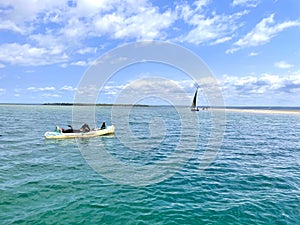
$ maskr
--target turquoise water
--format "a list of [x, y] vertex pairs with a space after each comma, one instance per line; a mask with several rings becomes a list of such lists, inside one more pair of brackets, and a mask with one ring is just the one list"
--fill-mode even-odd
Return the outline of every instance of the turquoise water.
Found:
[[[240, 113], [226, 113], [226, 129], [222, 146], [216, 158], [207, 170], [199, 171], [197, 158], [202, 156], [209, 136], [210, 118], [209, 112], [198, 112], [200, 126], [198, 146], [187, 163], [175, 171], [173, 175], [159, 182], [154, 182], [146, 186], [123, 185], [92, 169], [81, 153], [80, 148], [104, 150], [122, 162], [136, 166], [155, 163], [173, 154], [180, 136], [180, 118], [172, 108], [158, 107], [138, 107], [133, 109], [130, 121], [131, 132], [144, 142], [136, 143], [140, 150], [132, 150], [119, 139], [125, 136], [127, 131], [116, 123], [116, 135], [82, 140], [64, 140], [56, 141], [44, 140], [43, 135], [45, 131], [54, 129], [55, 125], [65, 126], [72, 122], [72, 107], [44, 106], [0, 106], [0, 224], [300, 224], [300, 115], [280, 115]], [[165, 133], [163, 139], [158, 135], [149, 138], [152, 134], [148, 126], [153, 116], [165, 125]], [[111, 123], [109, 107], [96, 107], [97, 126], [103, 122]], [[147, 149], [156, 138], [159, 143], [149, 151], [141, 151], [143, 143]], [[118, 168], [108, 168], [114, 173]], [[119, 116], [124, 116], [120, 107]], [[190, 114], [188, 108], [185, 113]]]

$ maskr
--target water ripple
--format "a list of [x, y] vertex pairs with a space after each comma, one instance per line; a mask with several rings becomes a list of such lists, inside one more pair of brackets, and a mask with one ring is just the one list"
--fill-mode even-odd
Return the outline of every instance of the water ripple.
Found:
[[[250, 114], [244, 113], [228, 113], [227, 118], [227, 126], [223, 145], [216, 159], [206, 171], [198, 171], [199, 159], [203, 154], [209, 135], [210, 120], [209, 113], [199, 112], [201, 127], [200, 134], [201, 140], [191, 159], [171, 177], [159, 183], [143, 187], [134, 187], [116, 184], [91, 169], [84, 160], [74, 140], [56, 141], [45, 141], [42, 136], [46, 130], [52, 130], [55, 124], [63, 125], [71, 122], [71, 107], [17, 106], [0, 106], [1, 127], [6, 129], [0, 132], [0, 224], [175, 224], [299, 224], [300, 218], [300, 182], [299, 151], [300, 141], [299, 116]], [[134, 109], [139, 120], [131, 120], [130, 125], [139, 138], [147, 141], [155, 147], [149, 151], [143, 151], [143, 145], [138, 146], [139, 151], [128, 148], [115, 137], [78, 140], [84, 146], [105, 149], [115, 157], [125, 163], [141, 166], [156, 163], [168, 157], [173, 157], [173, 151], [179, 139], [178, 116], [164, 108], [141, 108]], [[167, 123], [166, 136], [163, 140], [157, 137], [152, 138], [148, 127], [152, 113]], [[103, 107], [96, 110], [99, 117], [106, 118], [109, 124], [110, 108]], [[120, 126], [116, 125], [118, 136], [127, 134]], [[189, 135], [184, 134], [183, 138], [190, 139]]]

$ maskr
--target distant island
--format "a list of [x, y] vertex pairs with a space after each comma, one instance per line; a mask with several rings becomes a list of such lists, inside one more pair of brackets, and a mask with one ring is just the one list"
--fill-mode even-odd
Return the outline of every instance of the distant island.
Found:
[[133, 107], [131, 106], [138, 107], [149, 107], [149, 105], [141, 104], [118, 104], [102, 103], [91, 104], [89, 103], [44, 103], [41, 105], [47, 105], [64, 106], [120, 106]]

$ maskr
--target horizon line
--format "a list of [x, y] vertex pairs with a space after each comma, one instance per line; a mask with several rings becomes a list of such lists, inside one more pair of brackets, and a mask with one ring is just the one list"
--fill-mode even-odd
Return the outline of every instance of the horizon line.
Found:
[[[119, 104], [111, 103], [94, 103], [96, 104], [90, 103], [0, 103], [0, 105], [26, 105], [31, 106], [29, 105], [58, 106], [129, 106], [150, 107], [171, 107], [174, 105], [163, 105], [143, 104], [130, 104], [126, 103], [122, 104], [118, 103]], [[252, 105], [241, 105], [217, 106], [199, 105], [198, 108], [206, 107], [211, 108], [261, 108], [267, 109], [276, 108], [300, 108], [300, 104], [299, 106], [289, 106], [269, 105], [262, 105], [258, 106]], [[180, 107], [191, 107], [188, 105], [175, 105], [173, 106]]]

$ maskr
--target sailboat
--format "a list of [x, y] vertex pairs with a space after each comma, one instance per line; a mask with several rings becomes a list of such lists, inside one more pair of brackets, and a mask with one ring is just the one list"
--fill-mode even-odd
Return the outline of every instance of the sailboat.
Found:
[[198, 89], [197, 87], [195, 94], [194, 95], [193, 101], [191, 107], [191, 111], [199, 111], [199, 110], [196, 104], [197, 99], [197, 95]]

